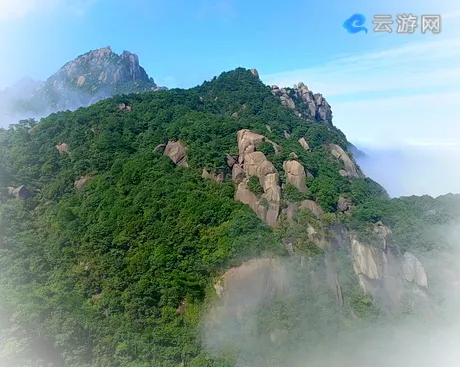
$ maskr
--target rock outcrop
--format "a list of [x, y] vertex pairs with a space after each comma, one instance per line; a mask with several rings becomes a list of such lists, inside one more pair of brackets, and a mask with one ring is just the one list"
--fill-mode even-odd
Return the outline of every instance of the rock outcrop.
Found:
[[382, 242], [381, 244], [381, 248], [385, 250], [387, 249], [387, 240], [388, 238], [392, 233], [391, 229], [386, 226], [380, 221], [376, 223], [374, 227], [374, 231]]
[[306, 192], [308, 188], [307, 187], [305, 182], [306, 178], [306, 174], [303, 165], [297, 161], [293, 160], [283, 162], [283, 167], [285, 172], [286, 180], [286, 184], [290, 184], [294, 186], [301, 192]]
[[351, 210], [352, 206], [352, 202], [350, 199], [343, 197], [339, 197], [338, 203], [337, 206], [337, 210], [344, 213], [348, 213]]
[[131, 111], [132, 108], [130, 108], [132, 107], [123, 103], [121, 103], [118, 105], [118, 109], [120, 110], [127, 111]]
[[303, 148], [307, 151], [310, 151], [310, 148], [308, 143], [305, 138], [306, 137], [303, 137], [298, 140], [298, 141]]
[[324, 211], [322, 209], [315, 201], [311, 200], [303, 200], [300, 204], [299, 209], [302, 210], [307, 210], [312, 213], [315, 217], [320, 218], [324, 213]]
[[[404, 295], [411, 295], [425, 296], [423, 290], [428, 287], [427, 277], [424, 268], [416, 257], [410, 253], [405, 253], [402, 260], [397, 257], [392, 251], [360, 242], [355, 235], [352, 235], [350, 241], [354, 270], [359, 279], [359, 282], [363, 291], [378, 300], [381, 306], [390, 310], [398, 310], [402, 307], [401, 303]], [[422, 288], [415, 289], [409, 284], [417, 286]]]
[[80, 190], [84, 188], [91, 180], [92, 179], [91, 176], [87, 175], [86, 176], [82, 176], [74, 182], [74, 187], [78, 190]]
[[246, 177], [246, 175], [242, 165], [238, 164], [234, 164], [232, 168], [232, 181], [236, 184], [240, 184]]
[[30, 198], [33, 197], [33, 194], [23, 185], [16, 188], [12, 187], [8, 187], [8, 193], [18, 199], [23, 199], [25, 200]]
[[175, 164], [179, 166], [188, 167], [186, 152], [187, 151], [186, 147], [182, 142], [178, 141], [175, 141], [169, 140], [164, 150], [163, 154], [169, 157]]
[[406, 291], [404, 281], [401, 263], [391, 252], [385, 252], [375, 246], [359, 242], [355, 236], [351, 237], [351, 250], [354, 270], [359, 280], [362, 290], [377, 300], [381, 307], [390, 310], [400, 310], [402, 298]]
[[60, 154], [65, 153], [70, 153], [70, 149], [69, 145], [65, 143], [61, 143], [56, 145], [56, 149], [58, 150]]
[[[268, 140], [262, 135], [244, 129], [237, 132], [239, 156], [238, 163], [233, 165], [232, 170], [232, 179], [234, 183], [238, 185], [235, 195], [235, 199], [249, 205], [257, 214], [261, 219], [271, 226], [276, 226], [277, 220], [280, 212], [281, 190], [279, 174], [274, 166], [266, 157], [262, 152], [256, 151], [256, 147], [261, 143], [265, 141], [277, 146], [274, 142]], [[248, 185], [249, 178], [253, 176], [257, 177], [261, 186], [263, 189], [263, 193], [260, 198], [249, 190]]]
[[338, 159], [342, 161], [344, 166], [345, 170], [339, 173], [343, 176], [347, 176], [351, 177], [358, 178], [362, 177], [362, 175], [355, 164], [350, 158], [346, 152], [339, 146], [335, 144], [330, 144], [329, 147], [331, 154]]
[[231, 168], [238, 162], [235, 158], [227, 154], [226, 158], [227, 162], [227, 165]]
[[427, 275], [423, 266], [416, 256], [409, 252], [406, 252], [404, 255], [403, 270], [405, 279], [409, 282], [413, 282], [420, 286], [424, 288], [428, 287]]
[[272, 90], [272, 94], [280, 97], [282, 104], [287, 106], [294, 110], [297, 116], [323, 122], [332, 122], [332, 112], [331, 107], [324, 97], [320, 94], [313, 94], [304, 83], [301, 82], [292, 88], [280, 88], [275, 85], [271, 86]]
[[240, 266], [229, 269], [218, 281], [214, 286], [216, 293], [220, 299], [227, 313], [231, 313], [241, 318], [247, 309], [261, 306], [266, 302], [272, 300], [275, 296], [288, 291], [288, 286], [286, 274], [284, 269], [278, 261], [268, 258], [262, 258], [260, 259], [253, 259], [244, 263]]
[[238, 163], [243, 163], [244, 155], [248, 153], [254, 152], [259, 145], [263, 142], [267, 142], [272, 144], [276, 154], [280, 151], [280, 147], [275, 143], [264, 136], [260, 134], [251, 131], [247, 129], [244, 129], [237, 132], [239, 156]]

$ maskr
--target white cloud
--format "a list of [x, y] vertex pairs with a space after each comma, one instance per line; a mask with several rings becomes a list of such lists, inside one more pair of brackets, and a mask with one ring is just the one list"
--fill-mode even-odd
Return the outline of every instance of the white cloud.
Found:
[[410, 42], [402, 46], [386, 50], [342, 57], [334, 60], [322, 66], [286, 72], [263, 76], [264, 81], [269, 84], [292, 85], [302, 80], [306, 81], [312, 90], [317, 90], [329, 97], [334, 96], [350, 95], [356, 93], [419, 88], [444, 85], [451, 85], [460, 80], [460, 68], [458, 62], [460, 58], [460, 38], [453, 38], [447, 39], [439, 38], [434, 40]]
[[55, 11], [63, 11], [72, 13], [80, 16], [84, 14], [86, 10], [95, 0], [0, 0], [0, 22], [21, 20], [29, 16], [37, 14], [43, 15], [47, 15]]
[[33, 13], [41, 12], [50, 8], [60, 3], [62, 0], [0, 0], [0, 20], [12, 20], [21, 19]]

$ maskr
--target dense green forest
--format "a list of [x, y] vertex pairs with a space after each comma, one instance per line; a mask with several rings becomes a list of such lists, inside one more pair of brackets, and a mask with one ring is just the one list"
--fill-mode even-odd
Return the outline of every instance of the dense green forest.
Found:
[[[297, 117], [272, 94], [270, 89], [248, 70], [237, 69], [194, 88], [115, 96], [80, 110], [55, 113], [39, 121], [25, 120], [0, 132], [0, 234], [0, 279], [1, 307], [0, 358], [2, 365], [157, 366], [189, 365], [200, 366], [247, 364], [283, 364], [285, 355], [275, 348], [268, 355], [262, 338], [249, 354], [241, 353], [244, 339], [217, 352], [207, 349], [203, 342], [202, 315], [214, 296], [212, 281], [228, 269], [254, 257], [275, 256], [293, 263], [281, 241], [287, 233], [300, 239], [311, 219], [306, 213], [295, 226], [284, 225], [274, 230], [261, 221], [249, 207], [234, 200], [235, 187], [225, 158], [238, 155], [237, 132], [244, 128], [262, 134], [283, 148], [277, 155], [270, 144], [259, 148], [282, 174], [284, 162], [293, 152], [313, 176], [307, 179], [308, 191], [303, 193], [288, 185], [283, 192], [283, 206], [306, 199], [314, 199], [326, 213], [317, 225], [326, 228], [340, 223], [367, 240], [369, 224], [380, 221], [392, 229], [390, 245], [399, 251], [427, 252], [446, 248], [449, 244], [431, 229], [449, 224], [460, 215], [460, 198], [455, 195], [390, 199], [383, 188], [368, 178], [349, 179], [338, 174], [342, 164], [327, 152], [324, 146], [332, 142], [347, 150], [348, 143], [343, 133], [332, 125]], [[294, 333], [279, 349], [292, 348], [308, 341], [333, 343], [334, 332], [384, 318], [369, 298], [361, 293], [345, 255], [341, 275], [346, 308], [335, 307], [331, 293], [322, 285], [304, 282], [315, 268], [321, 273], [321, 249], [307, 242], [302, 252], [308, 257], [310, 268], [296, 270], [293, 278], [299, 286], [297, 295], [281, 300], [256, 313], [259, 325], [267, 329], [281, 324], [287, 329], [307, 323], [308, 336]], [[154, 148], [170, 140], [183, 141], [187, 147], [188, 167], [178, 166]], [[27, 200], [13, 199], [6, 188], [24, 185], [35, 195]], [[355, 206], [349, 215], [338, 213], [337, 202], [340, 196], [349, 197]], [[200, 171], [204, 168], [211, 173], [224, 172], [227, 176], [223, 183], [203, 179]], [[77, 190], [74, 183], [83, 175], [91, 179], [84, 188]], [[307, 136], [311, 151], [307, 152], [296, 141]], [[306, 307], [301, 301], [313, 296], [316, 302]], [[67, 144], [68, 152], [56, 150], [58, 144]], [[180, 304], [186, 304], [185, 312], [177, 313]], [[132, 110], [119, 109], [119, 103], [130, 106]], [[260, 189], [255, 181], [251, 187], [256, 192]]]

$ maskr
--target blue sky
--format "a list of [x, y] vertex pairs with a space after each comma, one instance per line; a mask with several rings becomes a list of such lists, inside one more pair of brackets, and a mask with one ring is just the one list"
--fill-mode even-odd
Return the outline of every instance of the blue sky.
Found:
[[[141, 64], [158, 84], [170, 87], [191, 87], [224, 71], [238, 67], [257, 68], [264, 83], [286, 86], [303, 81], [315, 92], [321, 92], [332, 105], [335, 125], [345, 132], [350, 141], [373, 151], [418, 148], [440, 152], [439, 147], [460, 147], [460, 126], [457, 106], [460, 99], [460, 2], [453, 0], [438, 2], [427, 0], [399, 0], [380, 2], [365, 0], [334, 1], [288, 0], [244, 1], [238, 0], [0, 0], [0, 42], [3, 48], [0, 63], [0, 89], [26, 75], [42, 80], [60, 68], [64, 63], [89, 50], [110, 45], [118, 53], [126, 49], [139, 55]], [[411, 35], [372, 33], [371, 21], [374, 14], [390, 14], [394, 17], [399, 13], [426, 14], [442, 14], [443, 31], [437, 35], [416, 33]], [[366, 15], [370, 33], [348, 34], [342, 27], [344, 20], [356, 12]], [[385, 175], [381, 169], [375, 175]], [[420, 188], [423, 193], [431, 188]]]
[[[370, 1], [315, 1], [303, 0], [281, 1], [203, 0], [19, 0], [2, 0], [9, 4], [10, 12], [1, 18], [2, 44], [6, 44], [9, 56], [7, 62], [15, 66], [13, 72], [2, 71], [0, 87], [10, 83], [25, 73], [37, 78], [45, 78], [67, 61], [88, 50], [110, 45], [117, 52], [127, 49], [138, 54], [142, 64], [158, 82], [169, 86], [188, 87], [221, 72], [238, 66], [257, 67], [261, 74], [271, 74], [321, 65], [340, 55], [357, 53], [401, 43], [407, 36], [364, 34], [348, 35], [342, 27], [343, 20], [355, 12], [361, 12], [369, 17], [378, 12], [392, 13], [398, 10], [416, 11], [414, 6], [393, 6], [391, 2], [378, 6], [369, 6]], [[439, 14], [440, 6], [425, 8]], [[415, 4], [420, 2], [406, 1]]]

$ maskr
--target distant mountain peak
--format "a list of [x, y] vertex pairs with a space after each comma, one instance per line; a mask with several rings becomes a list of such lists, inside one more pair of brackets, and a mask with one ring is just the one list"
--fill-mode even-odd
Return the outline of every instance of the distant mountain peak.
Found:
[[0, 93], [0, 108], [4, 116], [0, 121], [2, 125], [9, 124], [20, 119], [32, 117], [39, 118], [54, 112], [64, 110], [72, 110], [90, 105], [103, 99], [119, 94], [124, 94], [163, 90], [168, 88], [164, 87], [158, 87], [154, 81], [140, 64], [138, 55], [126, 50], [119, 54], [115, 53], [109, 45], [101, 48], [89, 51], [64, 64], [56, 73], [52, 75], [44, 82], [38, 82], [28, 77], [20, 80], [13, 86]]
[[108, 86], [130, 82], [142, 82], [149, 83], [154, 90], [157, 87], [153, 80], [139, 64], [139, 57], [135, 54], [125, 50], [119, 55], [111, 50], [110, 45], [102, 48], [90, 51], [65, 64], [56, 74], [50, 77], [49, 81], [57, 87], [64, 81], [78, 87], [89, 86], [90, 91], [96, 90], [103, 86]]

